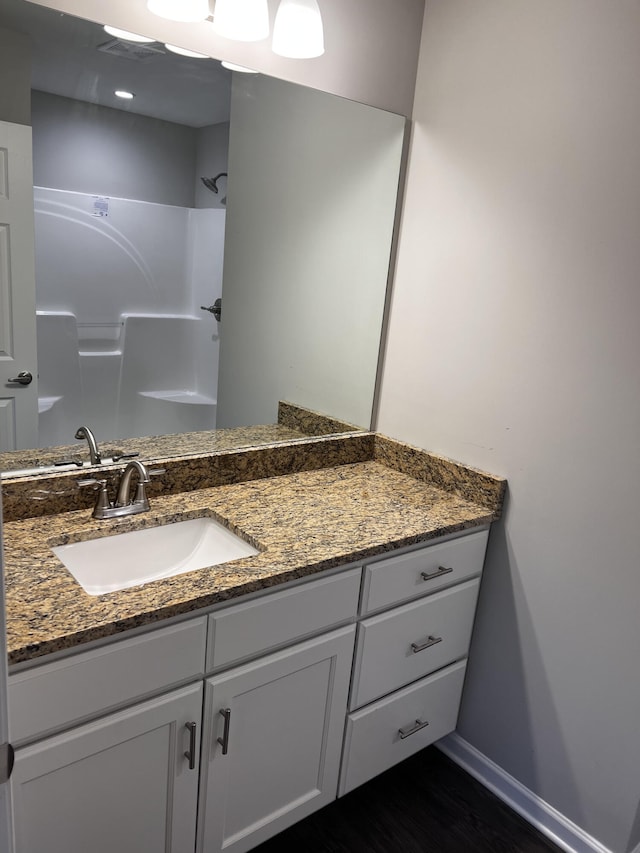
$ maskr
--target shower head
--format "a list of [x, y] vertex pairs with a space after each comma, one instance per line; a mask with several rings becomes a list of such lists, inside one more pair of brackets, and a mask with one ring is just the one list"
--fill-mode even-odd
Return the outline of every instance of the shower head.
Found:
[[213, 178], [205, 177], [201, 177], [201, 180], [205, 187], [217, 195], [219, 191], [218, 189], [217, 182], [221, 177], [227, 176], [227, 172], [222, 172]]

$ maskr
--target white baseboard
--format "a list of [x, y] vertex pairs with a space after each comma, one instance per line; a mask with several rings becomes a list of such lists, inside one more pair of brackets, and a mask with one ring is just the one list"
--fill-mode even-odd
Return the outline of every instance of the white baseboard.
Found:
[[446, 755], [465, 770], [560, 848], [570, 853], [611, 853], [611, 851], [527, 788], [461, 737], [455, 732], [437, 742], [436, 746]]

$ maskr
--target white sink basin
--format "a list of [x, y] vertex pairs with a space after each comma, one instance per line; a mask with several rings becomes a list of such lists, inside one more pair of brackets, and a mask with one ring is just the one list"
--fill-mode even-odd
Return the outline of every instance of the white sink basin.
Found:
[[212, 518], [204, 517], [82, 542], [54, 547], [52, 550], [89, 595], [99, 595], [231, 561], [243, 557], [256, 555], [259, 551]]

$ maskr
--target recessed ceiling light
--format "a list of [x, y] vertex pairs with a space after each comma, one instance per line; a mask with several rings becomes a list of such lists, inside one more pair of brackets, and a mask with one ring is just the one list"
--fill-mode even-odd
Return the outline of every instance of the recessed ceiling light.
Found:
[[140, 43], [151, 43], [155, 41], [155, 39], [144, 36], [107, 25], [105, 25], [104, 29], [108, 34], [120, 39]]
[[204, 54], [189, 50], [175, 45], [169, 44], [164, 44], [165, 48], [173, 53], [187, 57], [194, 58], [200, 58], [209, 59], [210, 57]]
[[221, 61], [221, 65], [228, 70], [235, 71], [243, 73], [252, 73], [254, 74], [259, 73], [253, 69], [225, 61]]
[[119, 98], [127, 100], [131, 100], [135, 97], [134, 93], [126, 90], [115, 90], [114, 94]]

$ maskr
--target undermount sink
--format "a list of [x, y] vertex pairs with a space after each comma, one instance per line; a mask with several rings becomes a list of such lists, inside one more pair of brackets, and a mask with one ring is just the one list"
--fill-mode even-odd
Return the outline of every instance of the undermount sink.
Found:
[[89, 595], [99, 595], [208, 567], [219, 565], [233, 560], [258, 554], [258, 550], [212, 518], [203, 517], [97, 539], [53, 547], [52, 550]]

